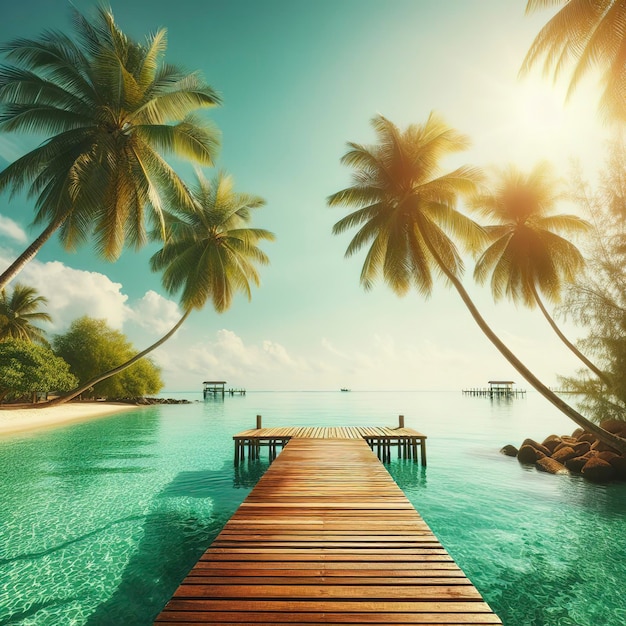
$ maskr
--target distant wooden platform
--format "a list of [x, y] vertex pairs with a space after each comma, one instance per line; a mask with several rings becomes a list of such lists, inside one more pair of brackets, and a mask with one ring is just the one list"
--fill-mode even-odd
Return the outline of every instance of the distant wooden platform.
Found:
[[409, 428], [400, 427], [396, 428], [378, 427], [341, 427], [282, 427], [249, 429], [233, 436], [235, 444], [235, 465], [244, 460], [246, 448], [249, 458], [258, 458], [262, 447], [268, 447], [270, 460], [275, 458], [279, 447], [284, 447], [287, 442], [294, 438], [321, 439], [364, 439], [373, 451], [377, 452], [379, 458], [384, 461], [390, 461], [391, 447], [397, 447], [399, 457], [417, 460], [421, 458], [421, 464], [426, 467], [426, 435]]
[[469, 388], [462, 390], [462, 394], [477, 397], [486, 397], [498, 399], [509, 399], [521, 397], [525, 397], [526, 391], [522, 389], [506, 390], [505, 389], [499, 390], [495, 390], [487, 388]]
[[416, 624], [493, 625], [502, 623], [433, 534], [362, 438], [322, 439], [292, 438], [184, 581], [154, 623], [159, 624], [220, 624], [224, 626], [268, 624], [332, 625], [359, 624]]

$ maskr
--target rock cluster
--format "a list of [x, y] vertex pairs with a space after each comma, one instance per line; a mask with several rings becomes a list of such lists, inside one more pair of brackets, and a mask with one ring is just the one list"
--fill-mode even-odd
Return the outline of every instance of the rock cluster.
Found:
[[116, 401], [130, 404], [143, 405], [170, 404], [190, 404], [191, 401], [184, 399], [161, 398], [143, 397], [136, 398], [127, 398], [115, 400]]
[[[525, 439], [519, 449], [512, 445], [505, 446], [499, 451], [507, 456], [516, 457], [520, 463], [533, 464], [538, 470], [554, 474], [569, 473], [581, 474], [586, 479], [595, 482], [608, 482], [615, 479], [626, 480], [626, 456], [608, 445], [598, 440], [596, 436], [579, 428], [574, 431], [571, 436], [550, 435], [543, 442], [539, 443], [531, 439]], [[607, 420], [599, 424], [602, 428], [621, 437], [626, 439], [626, 422], [618, 420]]]

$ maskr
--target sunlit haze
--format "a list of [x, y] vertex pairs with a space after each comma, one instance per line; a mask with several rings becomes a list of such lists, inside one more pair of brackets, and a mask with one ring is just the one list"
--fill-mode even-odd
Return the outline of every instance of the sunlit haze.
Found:
[[[571, 160], [578, 159], [591, 178], [600, 169], [609, 132], [596, 112], [598, 89], [593, 75], [565, 102], [565, 86], [542, 76], [540, 68], [518, 79], [518, 72], [531, 42], [553, 11], [524, 15], [526, 0], [333, 0], [111, 1], [111, 8], [121, 29], [139, 39], [161, 27], [169, 29], [166, 60], [200, 72], [223, 97], [224, 106], [205, 114], [221, 129], [223, 145], [218, 167], [233, 175], [237, 190], [262, 196], [268, 204], [255, 214], [253, 225], [275, 232], [276, 242], [262, 244], [272, 263], [261, 271], [261, 285], [250, 302], [238, 295], [230, 310], [220, 316], [209, 307], [193, 314], [173, 339], [152, 354], [162, 370], [166, 391], [201, 390], [202, 380], [217, 379], [251, 390], [401, 389], [430, 390], [483, 386], [492, 378], [516, 380], [520, 387], [528, 387], [477, 328], [456, 294], [439, 283], [428, 301], [414, 292], [400, 300], [382, 282], [368, 293], [358, 285], [363, 256], [343, 259], [349, 236], [333, 236], [330, 229], [346, 212], [326, 205], [326, 197], [350, 184], [350, 171], [339, 163], [347, 142], [374, 142], [370, 119], [379, 112], [399, 126], [424, 122], [432, 109], [450, 125], [471, 137], [472, 147], [443, 165], [451, 170], [463, 162], [487, 168], [513, 163], [526, 170], [542, 159], [552, 162], [558, 175], [566, 179]], [[147, 262], [156, 247], [126, 252], [115, 265], [98, 260], [88, 245], [74, 254], [64, 253], [54, 238], [16, 279], [35, 287], [50, 300], [51, 334], [63, 331], [74, 318], [84, 315], [107, 319], [111, 326], [123, 330], [138, 348], [144, 348], [169, 329], [181, 315], [175, 298], [167, 296]], [[505, 303], [493, 304], [489, 289], [472, 283], [473, 261], [467, 258], [465, 284], [492, 327], [547, 385], [557, 386], [557, 374], [571, 375], [579, 364], [553, 334], [541, 314]], [[69, 1], [34, 0], [11, 3], [3, 2], [0, 41], [36, 36], [49, 27], [71, 33]], [[42, 228], [32, 226], [33, 200], [5, 195], [0, 198], [0, 265], [7, 265]], [[0, 134], [0, 168], [36, 145], [33, 137]], [[89, 16], [94, 1], [73, 0], [78, 9]], [[564, 324], [571, 338], [584, 337], [585, 330]], [[186, 178], [192, 169], [185, 165], [180, 171]]]

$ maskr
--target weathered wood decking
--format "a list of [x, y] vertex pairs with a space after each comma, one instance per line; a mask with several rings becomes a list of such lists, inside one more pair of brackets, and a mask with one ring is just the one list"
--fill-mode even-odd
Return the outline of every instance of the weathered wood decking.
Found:
[[250, 458], [258, 458], [262, 446], [268, 447], [270, 460], [276, 457], [278, 447], [283, 447], [291, 438], [334, 439], [364, 439], [373, 451], [377, 452], [379, 458], [384, 461], [390, 460], [392, 446], [398, 448], [398, 456], [418, 460], [418, 449], [421, 465], [426, 466], [426, 436], [410, 428], [400, 427], [396, 428], [378, 427], [274, 427], [250, 429], [239, 433], [233, 436], [235, 444], [235, 465], [244, 459], [246, 447]]
[[304, 439], [292, 438], [175, 593], [155, 623], [160, 624], [220, 624], [224, 626], [248, 624], [387, 624], [446, 624], [451, 625], [502, 624], [441, 545], [363, 439]]

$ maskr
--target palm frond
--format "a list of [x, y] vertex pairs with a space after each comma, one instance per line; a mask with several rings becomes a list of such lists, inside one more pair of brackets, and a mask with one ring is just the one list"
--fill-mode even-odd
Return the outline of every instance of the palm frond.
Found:
[[538, 228], [549, 231], [576, 234], [577, 233], [588, 233], [593, 227], [589, 222], [575, 215], [561, 214], [557, 215], [551, 215], [540, 218], [535, 223]]
[[360, 276], [360, 283], [367, 292], [372, 289], [376, 280], [380, 273], [385, 259], [388, 242], [385, 233], [378, 233], [375, 235], [371, 245], [366, 255], [362, 268]]
[[248, 224], [252, 209], [259, 207], [265, 202], [255, 195], [237, 193], [231, 178], [222, 172], [209, 181], [201, 172], [197, 170], [195, 184], [188, 187], [193, 201], [188, 205], [176, 208], [174, 213], [165, 213], [167, 236], [162, 247], [151, 259], [150, 263], [152, 271], [162, 271], [163, 287], [171, 294], [180, 292], [180, 302], [184, 309], [202, 308], [210, 299], [216, 311], [223, 312], [231, 305], [234, 294], [240, 292], [251, 298], [251, 284], [258, 285], [260, 280], [256, 266], [269, 264], [269, 257], [256, 245], [262, 241], [274, 241], [274, 234], [264, 229], [250, 228]]
[[5, 106], [0, 114], [0, 130], [6, 132], [19, 132], [49, 134], [56, 134], [79, 128], [84, 128], [89, 121], [84, 115], [80, 115], [68, 110], [42, 104], [35, 105], [23, 104], [13, 104]]
[[375, 188], [368, 186], [357, 185], [338, 191], [327, 198], [328, 206], [357, 206], [367, 204], [376, 205], [384, 195], [384, 190], [379, 188]]
[[190, 118], [176, 125], [145, 125], [133, 127], [135, 134], [139, 135], [144, 142], [158, 150], [177, 155], [203, 165], [213, 166], [220, 143], [218, 131], [208, 124], [201, 126], [196, 118]]
[[[495, 240], [482, 254], [477, 261], [474, 272], [474, 279], [480, 284], [484, 284], [490, 274], [498, 264], [503, 257], [509, 244], [509, 242], [513, 234], [509, 229], [508, 232], [502, 232]], [[502, 297], [504, 291], [500, 280], [492, 280], [492, 291], [495, 299], [498, 300]]]
[[148, 90], [158, 72], [161, 61], [167, 47], [167, 33], [166, 29], [159, 29], [150, 39], [146, 48], [139, 67], [136, 73], [136, 78], [140, 91], [144, 93]]
[[[459, 277], [463, 274], [464, 264], [455, 244], [435, 221], [431, 219], [427, 212], [422, 212], [419, 215], [415, 226], [425, 243], [427, 249], [429, 245], [433, 248], [443, 264], [447, 267], [449, 271]], [[441, 277], [445, 277], [445, 274], [439, 264], [440, 263], [430, 261], [434, 269]]]
[[12, 66], [0, 65], [0, 100], [23, 105], [33, 105], [42, 104], [71, 111], [88, 118], [89, 108], [94, 105], [86, 99], [85, 95], [79, 96], [65, 86], [53, 81], [45, 79], [28, 70]]
[[47, 343], [44, 331], [33, 323], [36, 322], [51, 322], [52, 318], [47, 312], [39, 310], [49, 302], [46, 297], [37, 295], [37, 290], [17, 282], [9, 295], [4, 289], [0, 293], [0, 318], [2, 322], [0, 326], [0, 342], [9, 338], [15, 338], [31, 342]]
[[197, 75], [187, 75], [173, 82], [152, 84], [149, 90], [145, 91], [146, 98], [134, 111], [132, 115], [137, 124], [162, 124], [183, 118], [199, 109], [210, 108], [221, 104], [221, 97], [213, 88], [201, 81]]
[[350, 242], [345, 253], [345, 257], [348, 258], [360, 250], [376, 237], [389, 237], [389, 233], [390, 221], [384, 211], [380, 211], [376, 213], [359, 229]]
[[[219, 95], [196, 74], [190, 74], [173, 65], [163, 63], [166, 41], [165, 31], [159, 31], [143, 43], [137, 43], [125, 35], [116, 24], [110, 9], [98, 7], [95, 19], [87, 19], [77, 11], [73, 12], [74, 40], [60, 32], [46, 31], [38, 39], [17, 39], [2, 47], [8, 61], [0, 69], [0, 128], [7, 132], [26, 132], [44, 134], [47, 138], [43, 144], [0, 172], [0, 190], [9, 188], [13, 195], [28, 187], [29, 196], [36, 198], [37, 221], [66, 219], [60, 232], [65, 245], [72, 248], [82, 244], [93, 234], [97, 251], [109, 259], [116, 259], [124, 245], [141, 246], [146, 240], [146, 224], [160, 224], [162, 237], [165, 233], [164, 206], [193, 206], [189, 191], [164, 158], [164, 152], [207, 165], [214, 162], [219, 143], [216, 130], [193, 116], [194, 111], [219, 103]], [[254, 208], [251, 203], [243, 212]]]
[[551, 213], [562, 196], [558, 190], [558, 182], [553, 177], [551, 168], [544, 163], [539, 163], [527, 174], [511, 166], [496, 172], [491, 190], [473, 198], [472, 204], [499, 223], [485, 229], [492, 243], [483, 253], [476, 266], [474, 276], [480, 282], [484, 282], [491, 272], [491, 290], [496, 300], [506, 296], [516, 303], [520, 302], [529, 307], [535, 306], [535, 288], [539, 289], [551, 302], [558, 301], [563, 282], [570, 280], [572, 275], [582, 268], [582, 256], [573, 244], [560, 236], [558, 232], [572, 233], [585, 232], [590, 226], [577, 216]]

